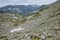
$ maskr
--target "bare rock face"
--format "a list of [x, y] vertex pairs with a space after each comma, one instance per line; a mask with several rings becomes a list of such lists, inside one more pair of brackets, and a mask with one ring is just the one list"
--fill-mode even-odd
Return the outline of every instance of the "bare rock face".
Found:
[[[58, 5], [60, 4], [51, 6], [47, 9], [45, 9], [39, 12], [35, 15], [32, 16], [32, 14], [30, 19], [26, 19], [28, 20], [24, 22], [25, 23], [20, 24], [17, 26], [13, 26], [13, 22], [8, 21], [10, 22], [0, 22], [0, 40], [60, 40], [60, 5]], [[28, 15], [28, 17], [29, 17], [29, 16]]]

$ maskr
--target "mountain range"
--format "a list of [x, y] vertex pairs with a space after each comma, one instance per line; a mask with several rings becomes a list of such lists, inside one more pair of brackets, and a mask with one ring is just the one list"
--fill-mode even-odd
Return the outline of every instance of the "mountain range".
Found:
[[37, 5], [8, 5], [3, 7], [2, 8], [1, 6], [0, 11], [11, 13], [19, 13], [25, 15], [26, 15], [31, 12], [34, 12], [40, 9], [38, 8], [41, 6]]

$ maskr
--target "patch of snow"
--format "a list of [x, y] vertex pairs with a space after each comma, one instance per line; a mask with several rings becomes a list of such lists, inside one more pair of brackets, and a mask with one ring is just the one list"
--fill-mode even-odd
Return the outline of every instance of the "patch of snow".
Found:
[[8, 10], [12, 10], [12, 8], [8, 8]]
[[26, 28], [17, 27], [19, 28], [16, 28], [9, 31], [11, 32], [14, 33], [12, 32], [17, 32], [25, 29]]
[[12, 17], [15, 18], [17, 19], [17, 17]]

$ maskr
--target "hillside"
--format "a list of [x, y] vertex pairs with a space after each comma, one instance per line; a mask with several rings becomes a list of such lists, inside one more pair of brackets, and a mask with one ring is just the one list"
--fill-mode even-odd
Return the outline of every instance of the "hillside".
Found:
[[[0, 22], [0, 24], [1, 26], [0, 26], [0, 40], [60, 40], [60, 4], [59, 3], [60, 3], [60, 1], [59, 0], [49, 5], [43, 7], [41, 10], [33, 15], [30, 15], [30, 16], [25, 17], [24, 19], [27, 21], [23, 22], [24, 20], [22, 21], [23, 23], [20, 24], [16, 26], [11, 25], [11, 23], [14, 23], [10, 21], [8, 23], [6, 21], [5, 22]], [[20, 30], [20, 28], [23, 28]], [[15, 29], [15, 31], [13, 31]], [[22, 19], [19, 19], [22, 20]], [[48, 6], [49, 6], [49, 7]], [[48, 8], [47, 7], [48, 7]], [[18, 21], [18, 20], [17, 21]]]

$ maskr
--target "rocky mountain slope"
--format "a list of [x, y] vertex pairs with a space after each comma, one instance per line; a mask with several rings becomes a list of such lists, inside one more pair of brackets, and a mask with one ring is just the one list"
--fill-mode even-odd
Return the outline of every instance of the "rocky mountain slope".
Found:
[[[49, 8], [45, 8], [45, 9], [43, 9], [42, 11], [36, 13], [36, 14], [27, 17], [25, 17], [26, 21], [24, 23], [22, 23], [16, 26], [11, 25], [14, 23], [9, 21], [8, 22], [5, 21], [5, 22], [0, 22], [0, 40], [60, 40], [60, 4], [59, 4], [60, 3], [59, 0], [52, 4], [49, 5]], [[24, 28], [25, 29], [19, 30], [20, 28]], [[15, 30], [15, 31], [12, 31], [12, 30]], [[58, 2], [59, 2], [59, 3]], [[58, 4], [58, 5], [57, 5]], [[24, 20], [23, 20], [24, 21]]]

